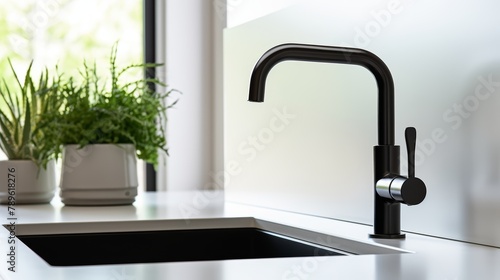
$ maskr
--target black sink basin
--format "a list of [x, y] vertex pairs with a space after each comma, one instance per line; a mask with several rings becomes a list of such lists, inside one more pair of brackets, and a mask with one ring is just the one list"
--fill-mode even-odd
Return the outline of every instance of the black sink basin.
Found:
[[100, 233], [62, 234], [32, 235], [17, 236], [18, 238], [49, 264], [55, 266], [68, 266], [139, 263], [198, 261], [269, 258], [346, 255], [336, 250], [291, 238], [255, 228], [221, 228], [218, 229], [170, 230]]

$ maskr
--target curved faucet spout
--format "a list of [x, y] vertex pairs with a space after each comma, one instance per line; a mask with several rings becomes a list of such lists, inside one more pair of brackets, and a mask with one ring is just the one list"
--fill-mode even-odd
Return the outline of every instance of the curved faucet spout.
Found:
[[378, 57], [374, 54], [365, 50], [353, 48], [297, 44], [282, 44], [271, 49], [264, 54], [255, 66], [251, 76], [250, 85], [249, 101], [260, 102], [264, 102], [265, 84], [268, 73], [277, 63], [287, 60], [292, 60], [314, 62], [321, 62], [358, 65], [367, 68], [375, 77], [378, 88], [378, 137], [379, 145], [394, 145], [394, 85], [391, 73], [385, 63]]

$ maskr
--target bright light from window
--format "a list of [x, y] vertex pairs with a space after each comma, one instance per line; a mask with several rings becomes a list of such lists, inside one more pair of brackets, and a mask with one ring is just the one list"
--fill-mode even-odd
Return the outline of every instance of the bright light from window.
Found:
[[[10, 58], [18, 73], [24, 73], [31, 60], [34, 60], [33, 74], [47, 67], [52, 70], [57, 65], [60, 73], [67, 73], [67, 75], [76, 75], [83, 64], [84, 60], [97, 63], [99, 73], [107, 73], [108, 63], [112, 45], [119, 41], [117, 64], [119, 66], [143, 62], [143, 39], [142, 0], [26, 0], [20, 1], [0, 0], [0, 58], [0, 73], [10, 73], [9, 66], [6, 58]], [[144, 165], [141, 160], [138, 165], [139, 189], [143, 189], [143, 173]], [[0, 150], [0, 160], [7, 159]], [[4, 78], [9, 76], [4, 74]]]

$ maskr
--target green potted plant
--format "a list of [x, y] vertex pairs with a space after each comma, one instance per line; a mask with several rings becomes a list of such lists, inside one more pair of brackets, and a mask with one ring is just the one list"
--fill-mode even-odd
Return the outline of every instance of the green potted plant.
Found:
[[51, 128], [51, 139], [56, 139], [56, 156], [62, 155], [62, 168], [60, 186], [60, 195], [65, 205], [120, 205], [133, 203], [137, 194], [137, 179], [136, 158], [142, 159], [157, 166], [158, 162], [158, 151], [167, 152], [165, 134], [162, 124], [166, 119], [166, 110], [175, 104], [165, 105], [166, 99], [173, 90], [162, 93], [150, 89], [151, 82], [161, 88], [167, 87], [157, 79], [139, 78], [128, 78], [128, 74], [135, 69], [146, 70], [159, 66], [155, 64], [133, 64], [119, 69], [116, 64], [117, 45], [112, 48], [109, 67], [110, 77], [106, 80], [100, 78], [96, 65], [88, 66], [85, 62], [79, 79], [71, 77], [61, 90], [62, 110], [44, 115], [44, 125]]
[[47, 69], [42, 72], [37, 82], [31, 75], [33, 61], [29, 66], [25, 74], [24, 82], [21, 82], [10, 60], [9, 62], [14, 78], [8, 81], [14, 81], [15, 85], [10, 84], [5, 78], [0, 85], [0, 149], [4, 152], [8, 159], [0, 162], [0, 204], [15, 204], [48, 203], [53, 198], [56, 186], [55, 175], [55, 151], [50, 140], [47, 136], [45, 129], [41, 125], [41, 116], [52, 111], [58, 111], [59, 105], [57, 96], [60, 85], [60, 76], [51, 78]]

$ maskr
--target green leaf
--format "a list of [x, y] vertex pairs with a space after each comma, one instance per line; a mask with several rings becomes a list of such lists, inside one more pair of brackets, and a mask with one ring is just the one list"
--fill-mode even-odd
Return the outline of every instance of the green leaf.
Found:
[[25, 111], [26, 109], [25, 116], [23, 130], [22, 142], [22, 146], [25, 147], [27, 147], [28, 146], [31, 139], [31, 113], [30, 104], [27, 98], [26, 97], [25, 106]]
[[7, 126], [5, 127], [9, 126], [12, 126], [13, 124], [9, 118], [8, 117], [3, 111], [0, 111], [0, 122], [1, 124]]
[[[8, 108], [11, 115], [11, 119], [14, 120], [17, 118], [16, 113], [16, 107], [14, 102], [12, 98], [12, 94], [8, 86], [5, 81], [6, 80], [3, 80], [6, 92], [2, 94], [2, 96], [4, 99], [7, 105], [7, 109]], [[7, 99], [8, 96], [8, 101]]]
[[0, 134], [1, 147], [4, 152], [9, 159], [12, 159], [16, 157], [16, 154], [14, 150], [12, 149], [8, 140], [9, 137], [2, 134]]

